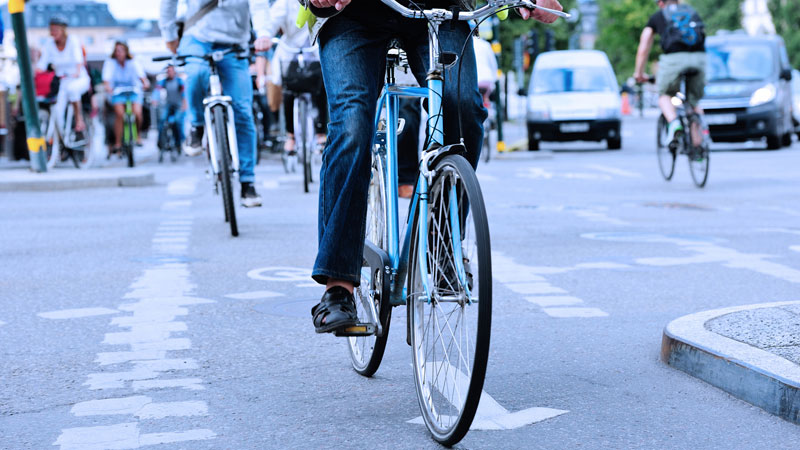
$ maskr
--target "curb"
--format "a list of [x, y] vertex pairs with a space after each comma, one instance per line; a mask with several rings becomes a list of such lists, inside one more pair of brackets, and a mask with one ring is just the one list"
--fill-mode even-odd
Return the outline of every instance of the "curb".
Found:
[[109, 171], [95, 169], [87, 171], [62, 171], [58, 170], [41, 174], [28, 171], [4, 171], [0, 177], [0, 192], [21, 191], [44, 191], [110, 187], [137, 187], [153, 185], [155, 181], [154, 173], [146, 170], [129, 169]]
[[715, 318], [740, 311], [800, 304], [800, 300], [740, 306], [701, 312], [682, 317], [671, 322], [665, 328], [662, 339], [661, 358], [666, 364], [683, 371], [788, 421], [800, 424], [800, 366], [771, 353], [712, 332], [705, 328], [705, 323]]

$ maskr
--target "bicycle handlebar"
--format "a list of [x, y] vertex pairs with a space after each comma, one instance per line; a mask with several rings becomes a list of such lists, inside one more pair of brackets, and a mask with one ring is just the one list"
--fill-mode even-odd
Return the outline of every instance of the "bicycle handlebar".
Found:
[[[240, 57], [245, 58], [241, 55], [244, 54], [249, 50], [236, 45], [234, 45], [228, 48], [220, 50], [216, 50], [204, 55], [193, 55], [189, 54], [179, 55], [175, 54], [171, 55], [153, 57], [152, 61], [156, 62], [171, 61], [175, 63], [179, 62], [183, 63], [188, 58], [198, 58], [215, 62], [221, 61], [224, 56], [230, 53], [238, 53]], [[252, 52], [254, 48], [250, 47], [249, 51]]]
[[[477, 10], [460, 12], [457, 16], [457, 20], [481, 20], [502, 10], [510, 8], [523, 7], [529, 9], [539, 9], [563, 18], [569, 18], [572, 16], [565, 12], [537, 6], [535, 2], [530, 0], [489, 0], [486, 5]], [[406, 17], [424, 19], [437, 18], [443, 21], [452, 20], [454, 16], [452, 11], [442, 9], [422, 10], [413, 10], [402, 5], [395, 0], [380, 0], [385, 4], [397, 12]]]

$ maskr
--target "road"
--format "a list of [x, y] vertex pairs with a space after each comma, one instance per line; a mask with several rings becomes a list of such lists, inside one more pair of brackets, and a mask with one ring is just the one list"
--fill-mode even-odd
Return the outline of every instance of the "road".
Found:
[[[156, 171], [157, 184], [152, 187], [0, 193], [0, 381], [0, 448], [183, 448], [438, 448], [423, 426], [412, 422], [420, 415], [404, 332], [405, 311], [397, 308], [384, 362], [372, 380], [352, 372], [345, 341], [313, 332], [309, 310], [323, 292], [309, 277], [316, 246], [316, 193], [302, 194], [302, 181], [271, 156], [258, 167], [259, 189], [266, 203], [261, 209], [238, 210], [240, 237], [231, 238], [222, 219], [221, 202], [204, 176], [201, 158], [170, 163], [141, 162]], [[800, 284], [800, 144], [778, 151], [755, 150], [753, 146], [715, 146], [708, 185], [702, 190], [693, 186], [684, 157], [670, 183], [660, 177], [654, 152], [654, 120], [630, 118], [625, 121], [622, 151], [606, 151], [601, 143], [543, 144], [543, 151], [502, 154], [478, 168], [490, 219], [495, 278], [491, 352], [482, 405], [492, 405], [499, 430], [472, 430], [457, 448], [676, 448], [800, 448], [800, 429], [659, 361], [662, 330], [669, 321], [696, 311], [770, 301], [797, 300]]]

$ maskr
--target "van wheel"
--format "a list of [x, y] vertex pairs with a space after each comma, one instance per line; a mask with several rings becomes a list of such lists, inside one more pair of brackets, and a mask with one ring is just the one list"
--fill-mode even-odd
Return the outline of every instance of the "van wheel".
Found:
[[528, 150], [531, 151], [537, 151], [540, 149], [539, 142], [540, 141], [530, 138], [528, 140]]
[[790, 147], [792, 145], [792, 141], [791, 132], [787, 132], [782, 136], [782, 140], [781, 142], [782, 146], [786, 147]]
[[781, 146], [781, 140], [779, 136], [777, 135], [769, 135], [766, 137], [767, 145], [767, 149], [772, 150], [776, 150], [780, 148]]
[[608, 138], [607, 141], [607, 146], [608, 150], [619, 150], [621, 147], [621, 138]]

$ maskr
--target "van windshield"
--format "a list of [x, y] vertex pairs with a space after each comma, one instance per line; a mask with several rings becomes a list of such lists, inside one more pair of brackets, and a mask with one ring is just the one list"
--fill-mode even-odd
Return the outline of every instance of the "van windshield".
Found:
[[616, 82], [607, 69], [600, 67], [572, 67], [570, 68], [559, 68], [543, 69], [535, 71], [533, 83], [534, 85], [534, 93], [541, 94], [548, 93], [571, 92], [616, 92], [618, 88]]
[[707, 81], [722, 81], [726, 80], [749, 81], [762, 80], [767, 78], [773, 73], [774, 67], [773, 51], [769, 45], [758, 43], [744, 43], [740, 41], [706, 46], [707, 58]]

